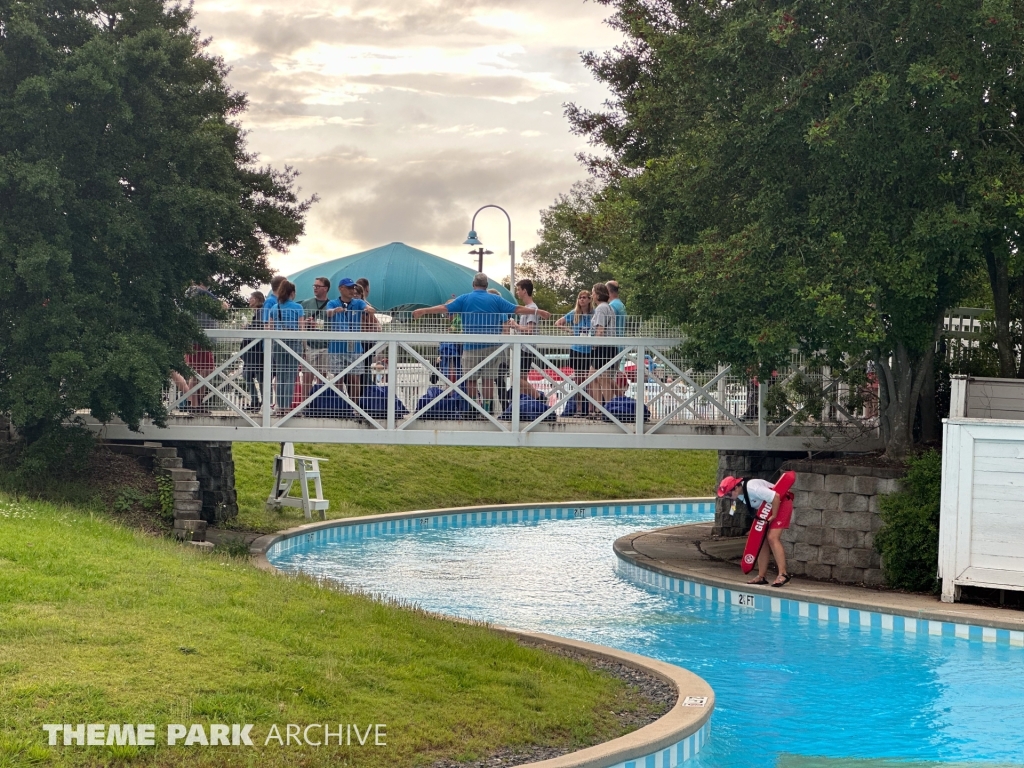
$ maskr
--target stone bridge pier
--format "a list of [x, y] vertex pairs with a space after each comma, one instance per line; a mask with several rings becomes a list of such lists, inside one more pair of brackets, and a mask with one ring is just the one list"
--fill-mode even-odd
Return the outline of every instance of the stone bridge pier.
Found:
[[237, 494], [235, 487], [235, 473], [231, 442], [211, 441], [164, 441], [162, 445], [176, 449], [185, 469], [193, 470], [199, 483], [199, 492], [202, 505], [200, 513], [201, 519], [213, 526], [219, 525], [238, 516]]

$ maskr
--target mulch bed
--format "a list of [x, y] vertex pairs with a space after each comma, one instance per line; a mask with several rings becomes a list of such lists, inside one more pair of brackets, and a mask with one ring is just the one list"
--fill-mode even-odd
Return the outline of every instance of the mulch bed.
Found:
[[136, 457], [112, 452], [98, 446], [90, 456], [85, 475], [88, 479], [88, 485], [95, 489], [104, 506], [114, 519], [126, 526], [151, 535], [163, 535], [171, 532], [172, 522], [162, 518], [160, 512], [158, 486], [151, 470]]

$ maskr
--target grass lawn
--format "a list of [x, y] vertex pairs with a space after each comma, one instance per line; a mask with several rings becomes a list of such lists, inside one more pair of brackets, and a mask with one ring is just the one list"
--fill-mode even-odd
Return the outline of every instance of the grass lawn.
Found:
[[[102, 512], [0, 495], [0, 765], [426, 766], [442, 757], [465, 759], [490, 753], [502, 745], [593, 743], [619, 735], [611, 709], [632, 706], [622, 683], [572, 661], [521, 647], [481, 627], [459, 625], [404, 608], [322, 588], [308, 580], [266, 574], [224, 554], [202, 554], [166, 539], [149, 537], [114, 524]], [[334, 459], [329, 484], [339, 502], [345, 489], [363, 489], [351, 505], [335, 505], [342, 514], [513, 498], [516, 486], [530, 488], [529, 498], [548, 498], [553, 487], [536, 478], [542, 465], [561, 478], [580, 477], [580, 483], [556, 495], [636, 495], [638, 489], [706, 492], [706, 485], [670, 484], [678, 465], [647, 460], [645, 485], [631, 485], [629, 468], [614, 469], [614, 459], [596, 467], [557, 468], [565, 453], [496, 459], [494, 472], [483, 473], [488, 453], [345, 449], [331, 452]], [[272, 724], [316, 724], [386, 724], [386, 746], [299, 747], [263, 744]], [[46, 746], [45, 723], [154, 723], [157, 747]], [[254, 747], [163, 747], [168, 723], [252, 723]], [[238, 453], [250, 508], [260, 492], [252, 478], [265, 474], [270, 447], [244, 445]], [[401, 479], [415, 461], [421, 481]], [[595, 494], [598, 477], [609, 483], [609, 493]], [[496, 481], [506, 464], [511, 478], [502, 484]]]
[[[295, 452], [329, 458], [321, 467], [325, 494], [331, 503], [328, 518], [494, 503], [518, 503], [713, 495], [718, 455], [712, 451], [580, 449], [538, 449], [298, 444]], [[291, 508], [269, 513], [263, 508], [272, 483], [272, 457], [280, 450], [278, 444], [235, 443], [233, 449], [240, 514], [234, 526], [268, 533], [304, 522], [301, 510]]]

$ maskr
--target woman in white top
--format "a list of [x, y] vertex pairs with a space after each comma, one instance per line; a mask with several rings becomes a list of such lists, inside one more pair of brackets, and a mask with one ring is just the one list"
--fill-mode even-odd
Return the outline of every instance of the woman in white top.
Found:
[[[617, 319], [613, 308], [609, 305], [610, 293], [604, 283], [598, 283], [593, 286], [591, 294], [596, 304], [594, 308], [591, 324], [593, 335], [600, 337], [617, 336]], [[614, 396], [614, 378], [617, 372], [617, 366], [609, 366], [596, 379], [590, 390], [593, 395], [603, 406]], [[591, 371], [597, 371], [607, 364], [619, 353], [618, 346], [602, 345], [594, 345], [591, 354]]]

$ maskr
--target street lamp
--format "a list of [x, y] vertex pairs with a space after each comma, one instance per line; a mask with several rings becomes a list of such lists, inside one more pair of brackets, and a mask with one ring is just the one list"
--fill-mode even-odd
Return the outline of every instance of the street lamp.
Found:
[[[482, 211], [488, 208], [495, 208], [504, 213], [508, 221], [508, 251], [510, 259], [510, 284], [514, 291], [515, 281], [515, 244], [511, 237], [511, 220], [509, 214], [501, 207], [493, 204], [489, 204], [482, 207], [475, 212], [472, 218], [471, 225], [471, 229], [464, 244], [471, 245], [482, 246], [482, 242], [478, 239], [475, 227], [475, 220], [477, 215]], [[483, 255], [481, 252], [480, 257], [480, 272], [483, 272]], [[477, 254], [476, 250], [469, 253]]]

